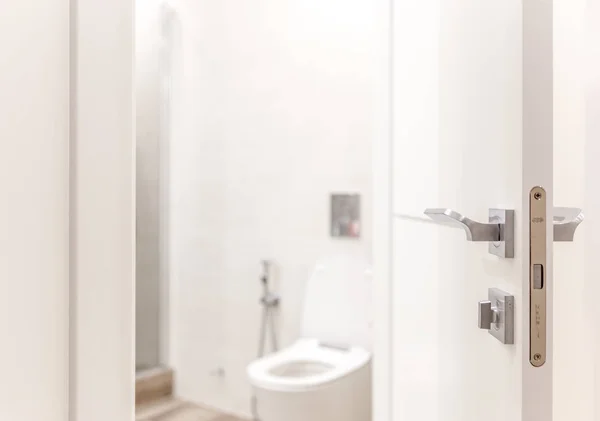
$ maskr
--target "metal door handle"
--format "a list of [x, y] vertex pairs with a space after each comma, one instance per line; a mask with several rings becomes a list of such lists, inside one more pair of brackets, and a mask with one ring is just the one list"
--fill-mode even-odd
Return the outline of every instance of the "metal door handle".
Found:
[[434, 221], [441, 224], [463, 229], [466, 232], [467, 240], [477, 242], [489, 242], [489, 252], [500, 257], [510, 258], [514, 258], [514, 210], [494, 209], [489, 209], [489, 222], [483, 223], [475, 221], [451, 209], [443, 208], [427, 208], [424, 213]]
[[553, 220], [554, 224], [554, 241], [561, 242], [572, 242], [576, 231], [579, 226], [584, 220], [584, 213], [580, 208], [555, 207]]

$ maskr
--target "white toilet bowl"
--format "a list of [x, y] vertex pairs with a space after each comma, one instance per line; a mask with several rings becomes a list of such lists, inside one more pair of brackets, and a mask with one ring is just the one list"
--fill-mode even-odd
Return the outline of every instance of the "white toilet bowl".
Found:
[[257, 411], [261, 421], [367, 421], [371, 419], [371, 353], [361, 348], [340, 349], [321, 345], [317, 339], [301, 339], [287, 349], [252, 363], [248, 368], [248, 375], [255, 390], [257, 401]]
[[369, 332], [370, 286], [370, 271], [365, 271], [365, 264], [341, 258], [334, 258], [325, 265], [319, 265], [308, 283], [304, 306], [303, 337], [286, 349], [258, 360], [248, 366], [248, 376], [255, 392], [257, 415], [261, 421], [371, 421], [371, 358]]

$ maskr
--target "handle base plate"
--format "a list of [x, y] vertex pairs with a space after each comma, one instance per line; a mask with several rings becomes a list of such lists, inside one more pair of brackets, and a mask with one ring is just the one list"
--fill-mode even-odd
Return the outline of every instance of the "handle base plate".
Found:
[[489, 209], [489, 222], [497, 223], [501, 224], [500, 241], [489, 243], [489, 253], [502, 258], [514, 258], [515, 249], [514, 251], [515, 241], [514, 237], [515, 229], [515, 214], [514, 210], [504, 209]]
[[488, 292], [488, 300], [491, 304], [494, 313], [494, 317], [489, 330], [489, 334], [490, 334], [503, 344], [511, 345], [514, 344], [514, 323], [515, 305], [514, 296], [496, 288], [490, 288]]

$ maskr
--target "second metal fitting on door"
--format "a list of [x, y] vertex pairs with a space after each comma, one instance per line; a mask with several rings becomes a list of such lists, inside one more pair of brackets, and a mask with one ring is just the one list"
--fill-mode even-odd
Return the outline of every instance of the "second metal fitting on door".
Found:
[[582, 209], [565, 207], [554, 207], [554, 213], [553, 217], [554, 227], [554, 242], [570, 242], [574, 241], [574, 236], [577, 229], [584, 220], [584, 215]]
[[478, 307], [478, 325], [480, 329], [488, 330], [490, 334], [504, 344], [514, 344], [514, 296], [496, 288], [491, 288], [488, 292], [488, 300], [479, 302]]

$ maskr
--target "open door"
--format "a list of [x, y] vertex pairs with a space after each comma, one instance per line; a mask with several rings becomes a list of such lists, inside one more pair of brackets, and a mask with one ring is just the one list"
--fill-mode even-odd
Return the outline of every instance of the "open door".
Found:
[[532, 0], [484, 2], [478, 0], [418, 1], [397, 0], [394, 4], [392, 177], [393, 281], [393, 419], [433, 421], [549, 421], [553, 419], [553, 242], [555, 217], [563, 225], [578, 217], [576, 211], [553, 209], [553, 2]]

